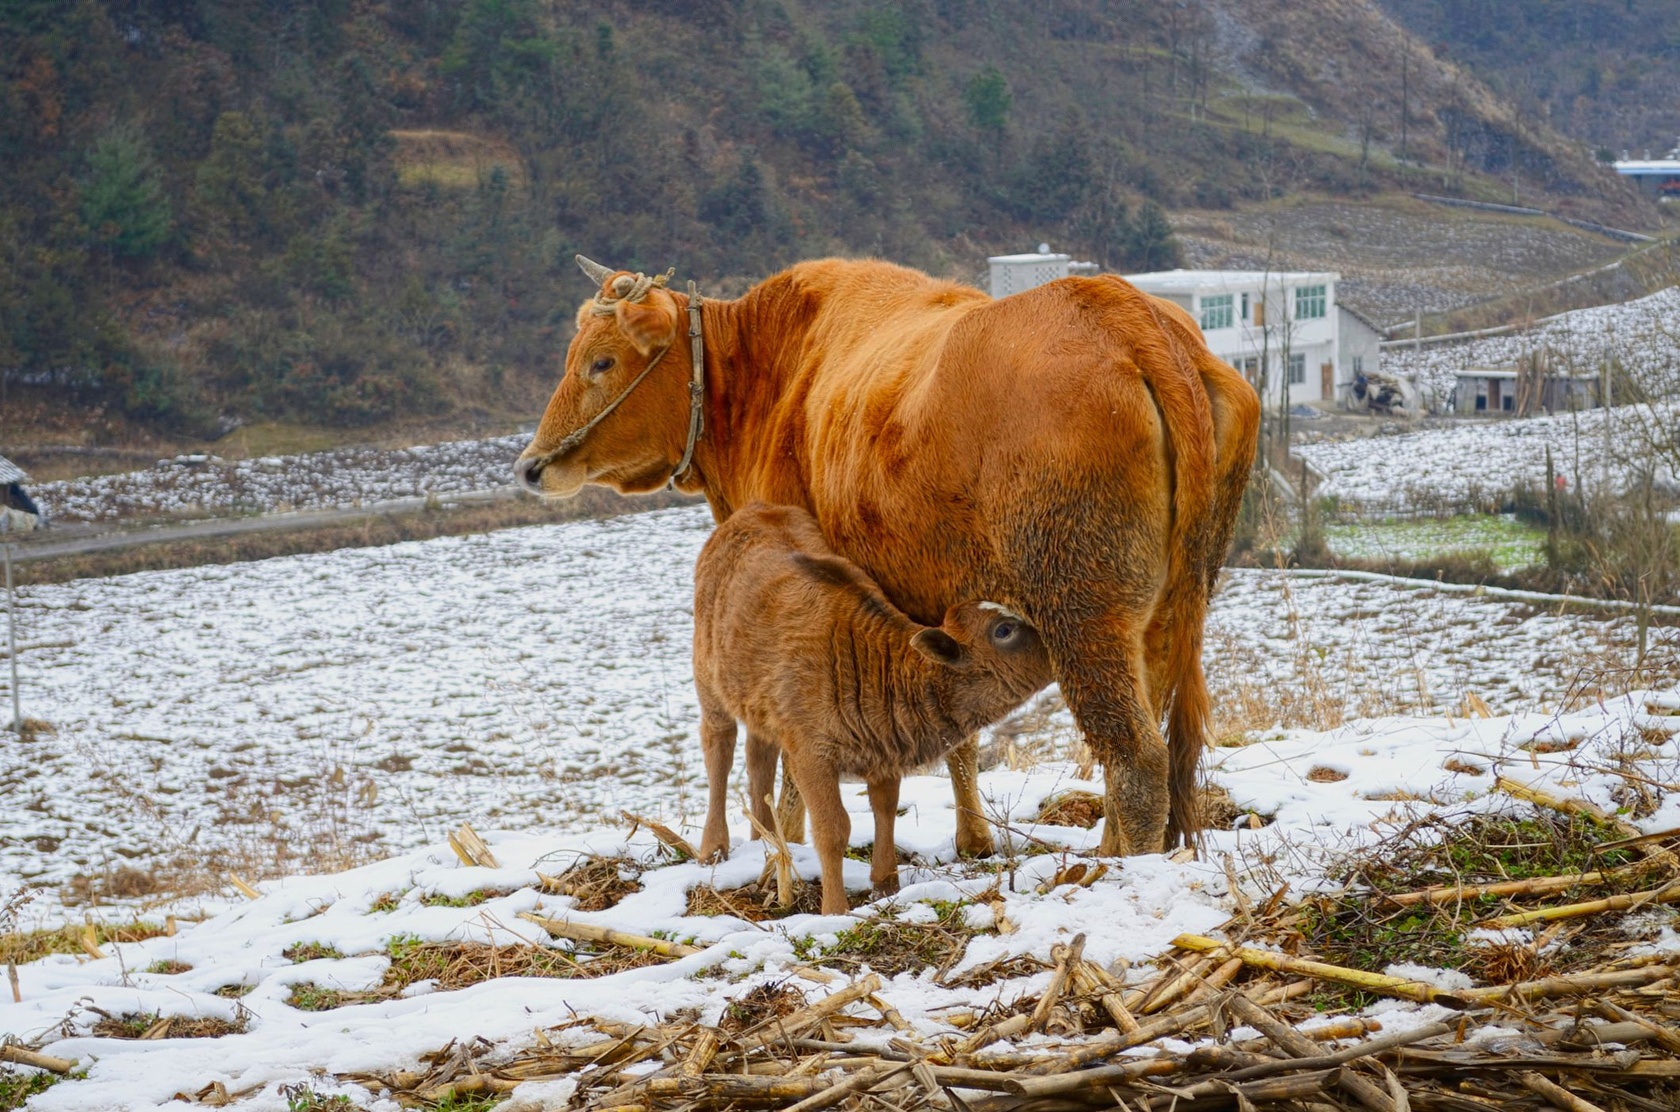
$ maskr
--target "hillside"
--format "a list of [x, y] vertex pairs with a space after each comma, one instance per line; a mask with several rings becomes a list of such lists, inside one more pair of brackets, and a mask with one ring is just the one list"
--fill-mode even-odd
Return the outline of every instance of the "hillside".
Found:
[[1647, 148], [1657, 157], [1674, 145], [1680, 128], [1680, 27], [1673, 5], [1606, 0], [1504, 0], [1474, 4], [1450, 4], [1437, 0], [1379, 0], [1384, 11], [1441, 53], [1470, 67], [1512, 102], [1527, 105], [1559, 131], [1616, 156], [1626, 149], [1639, 158]]
[[574, 251], [648, 270], [674, 265], [724, 295], [801, 256], [869, 252], [972, 280], [986, 254], [1044, 240], [1117, 269], [1169, 266], [1182, 257], [1163, 209], [1220, 209], [1315, 192], [1354, 198], [1397, 187], [1531, 202], [1637, 226], [1651, 219], [1638, 200], [1571, 143], [1433, 53], [1363, 0], [1153, 5], [1137, 0], [1072, 0], [1029, 6], [971, 2], [686, 5], [330, 0], [280, 7], [248, 1], [151, 6], [34, 0], [0, 6], [0, 259], [0, 440], [117, 441], [142, 425], [211, 438], [250, 420], [364, 428], [445, 417], [492, 425], [533, 413], [549, 385], [583, 286], [567, 262]]

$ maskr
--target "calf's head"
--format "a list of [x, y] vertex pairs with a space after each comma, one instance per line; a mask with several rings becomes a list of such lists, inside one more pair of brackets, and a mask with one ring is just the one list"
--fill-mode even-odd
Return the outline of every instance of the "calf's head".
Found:
[[604, 483], [624, 493], [645, 493], [662, 487], [680, 462], [688, 431], [690, 362], [688, 344], [678, 342], [682, 305], [665, 287], [666, 277], [610, 270], [579, 255], [578, 264], [598, 286], [597, 294], [579, 308], [576, 333], [568, 348], [563, 376], [545, 411], [534, 438], [514, 464], [516, 480], [528, 490], [552, 497], [572, 497], [587, 483]]
[[950, 707], [981, 726], [1000, 719], [1052, 680], [1050, 655], [1037, 631], [1020, 616], [993, 602], [971, 601], [950, 606], [941, 625], [920, 630], [911, 639], [911, 648], [939, 666], [940, 676], [949, 686]]

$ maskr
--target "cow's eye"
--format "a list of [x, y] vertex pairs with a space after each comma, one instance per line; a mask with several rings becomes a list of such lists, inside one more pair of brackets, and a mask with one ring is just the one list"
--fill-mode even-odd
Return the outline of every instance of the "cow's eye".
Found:
[[1002, 644], [1007, 644], [1015, 638], [1017, 631], [1017, 627], [1013, 622], [1003, 621], [993, 627], [991, 635], [995, 643]]
[[591, 374], [597, 376], [602, 374], [609, 370], [613, 366], [615, 361], [613, 357], [608, 356], [598, 358], [593, 361], [590, 367]]

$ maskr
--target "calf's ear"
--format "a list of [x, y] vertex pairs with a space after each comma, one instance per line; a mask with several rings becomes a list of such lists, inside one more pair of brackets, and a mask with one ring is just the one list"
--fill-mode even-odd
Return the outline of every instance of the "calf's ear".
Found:
[[675, 315], [666, 311], [667, 297], [655, 301], [656, 294], [641, 302], [620, 301], [616, 306], [616, 321], [620, 330], [644, 357], [671, 344], [675, 327]]
[[930, 627], [920, 631], [911, 638], [911, 647], [933, 662], [955, 668], [967, 667], [968, 661], [968, 652], [962, 645], [940, 628]]

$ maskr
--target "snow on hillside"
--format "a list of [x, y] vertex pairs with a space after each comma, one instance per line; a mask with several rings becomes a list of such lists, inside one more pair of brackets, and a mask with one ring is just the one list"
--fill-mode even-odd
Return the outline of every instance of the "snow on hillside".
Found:
[[[627, 840], [622, 831], [483, 831], [503, 867], [467, 867], [436, 842], [348, 872], [274, 880], [259, 897], [169, 936], [107, 947], [102, 959], [57, 955], [19, 967], [20, 1004], [0, 997], [0, 1029], [86, 1070], [30, 1100], [34, 1112], [152, 1112], [185, 1093], [225, 1091], [251, 1112], [284, 1112], [302, 1084], [323, 1098], [341, 1095], [349, 1106], [395, 1112], [398, 1103], [347, 1076], [425, 1068], [421, 1055], [483, 1039], [485, 1065], [537, 1044], [578, 1045], [592, 1036], [578, 1016], [636, 1025], [684, 1014], [714, 1025], [743, 994], [800, 973], [858, 919], [801, 915], [756, 926], [727, 915], [687, 915], [686, 890], [701, 883], [724, 889], [756, 879], [764, 858], [736, 823], [734, 856], [722, 865], [677, 864], [641, 872], [641, 889], [606, 911], [581, 912], [572, 897], [545, 894], [537, 879], [585, 851], [654, 861], [658, 850], [645, 833]], [[1366, 720], [1329, 732], [1298, 731], [1210, 756], [1210, 775], [1241, 807], [1274, 820], [1264, 828], [1212, 832], [1204, 860], [1176, 863], [1155, 855], [1125, 859], [1089, 887], [1053, 884], [1053, 875], [1093, 847], [1100, 831], [1035, 824], [1038, 802], [1075, 782], [1070, 767], [1054, 762], [1023, 773], [990, 772], [981, 786], [1016, 847], [1028, 836], [1062, 852], [972, 864], [955, 861], [949, 785], [934, 776], [907, 780], [898, 835], [914, 863], [901, 869], [905, 890], [853, 914], [927, 922], [933, 901], [969, 903], [964, 920], [979, 928], [952, 974], [1012, 954], [1045, 955], [1053, 943], [1087, 931], [1085, 956], [1106, 967], [1124, 959], [1136, 981], [1178, 933], [1213, 931], [1236, 909], [1222, 859], [1256, 902], [1283, 881], [1310, 891], [1326, 858], [1424, 815], [1508, 809], [1511, 801], [1491, 790], [1496, 774], [1614, 809], [1635, 766], [1651, 781], [1675, 780], [1680, 689], [1609, 700], [1579, 713], [1482, 718]], [[567, 948], [518, 915], [528, 913], [693, 941], [701, 952], [592, 979], [496, 976], [452, 991], [422, 980], [397, 993], [377, 991], [404, 948], [446, 941]], [[976, 990], [946, 988], [928, 971], [888, 977], [878, 996], [902, 1016], [912, 1038], [958, 1035], [951, 1010], [977, 1007]], [[220, 1019], [237, 1031], [214, 1038], [117, 1038], [106, 1017], [145, 1025], [170, 1017]], [[520, 1084], [506, 1106], [528, 1112], [569, 1107], [576, 1079]], [[1388, 1001], [1367, 1011], [1395, 1030], [1442, 1017], [1440, 1006]], [[985, 1001], [1030, 998], [1044, 991], [1050, 972], [1014, 975], [980, 992]], [[1680, 826], [1680, 796], [1672, 794], [1639, 824], [1648, 831]], [[873, 838], [867, 804], [848, 791], [855, 845]], [[1680, 936], [1662, 926], [1626, 954], [1680, 949]], [[795, 845], [798, 872], [816, 878], [814, 854]], [[867, 865], [847, 860], [848, 884], [867, 884]], [[838, 988], [805, 981], [808, 1000]], [[858, 1040], [891, 1037], [858, 1029]]]
[[[143, 904], [150, 876], [164, 881], [184, 872], [272, 874], [429, 844], [462, 820], [516, 831], [579, 832], [627, 809], [674, 822], [698, 822], [703, 793], [690, 665], [692, 563], [712, 524], [705, 507], [688, 507], [603, 520], [24, 588], [20, 608], [23, 709], [57, 731], [0, 748], [0, 785], [13, 801], [0, 846], [0, 890], [21, 879], [45, 889], [31, 912], [49, 920], [91, 895]], [[1587, 670], [1619, 667], [1635, 634], [1630, 623], [1491, 599], [1255, 571], [1232, 571], [1214, 605], [1206, 654], [1217, 707], [1239, 704], [1267, 685], [1320, 693], [1354, 714], [1452, 711], [1473, 693], [1498, 712], [1554, 708]], [[1064, 710], [1046, 728], [1060, 738], [1075, 734]]]
[[[1536, 489], [1544, 487], [1546, 451], [1550, 449], [1556, 471], [1572, 487], [1578, 483], [1593, 488], [1607, 476], [1613, 486], [1623, 486], [1636, 463], [1646, 458], [1646, 438], [1680, 422], [1680, 403], [1670, 402], [1654, 406], [1628, 406], [1522, 419], [1454, 419], [1438, 427], [1338, 440], [1324, 439], [1295, 445], [1294, 451], [1324, 480], [1318, 492], [1364, 513], [1405, 512], [1415, 509], [1455, 508], [1482, 512], [1495, 506], [1519, 482]], [[1666, 468], [1659, 468], [1658, 483], [1673, 486], [1674, 479]], [[1606, 420], [1610, 427], [1606, 448]]]
[[1544, 319], [1528, 330], [1449, 344], [1389, 348], [1383, 352], [1384, 373], [1414, 377], [1422, 391], [1442, 400], [1453, 390], [1453, 376], [1466, 366], [1511, 366], [1528, 355], [1544, 352], [1553, 366], [1571, 367], [1576, 373], [1597, 374], [1607, 357], [1644, 385], [1651, 396], [1667, 394], [1680, 387], [1680, 287], [1671, 287], [1628, 302], [1571, 311]]
[[292, 510], [354, 507], [391, 499], [491, 489], [510, 485], [513, 460], [530, 440], [526, 434], [451, 442], [397, 449], [357, 447], [231, 462], [211, 457], [184, 457], [161, 461], [149, 469], [39, 484], [31, 491], [50, 519], [61, 522], [88, 522], [165, 516], [204, 517]]

